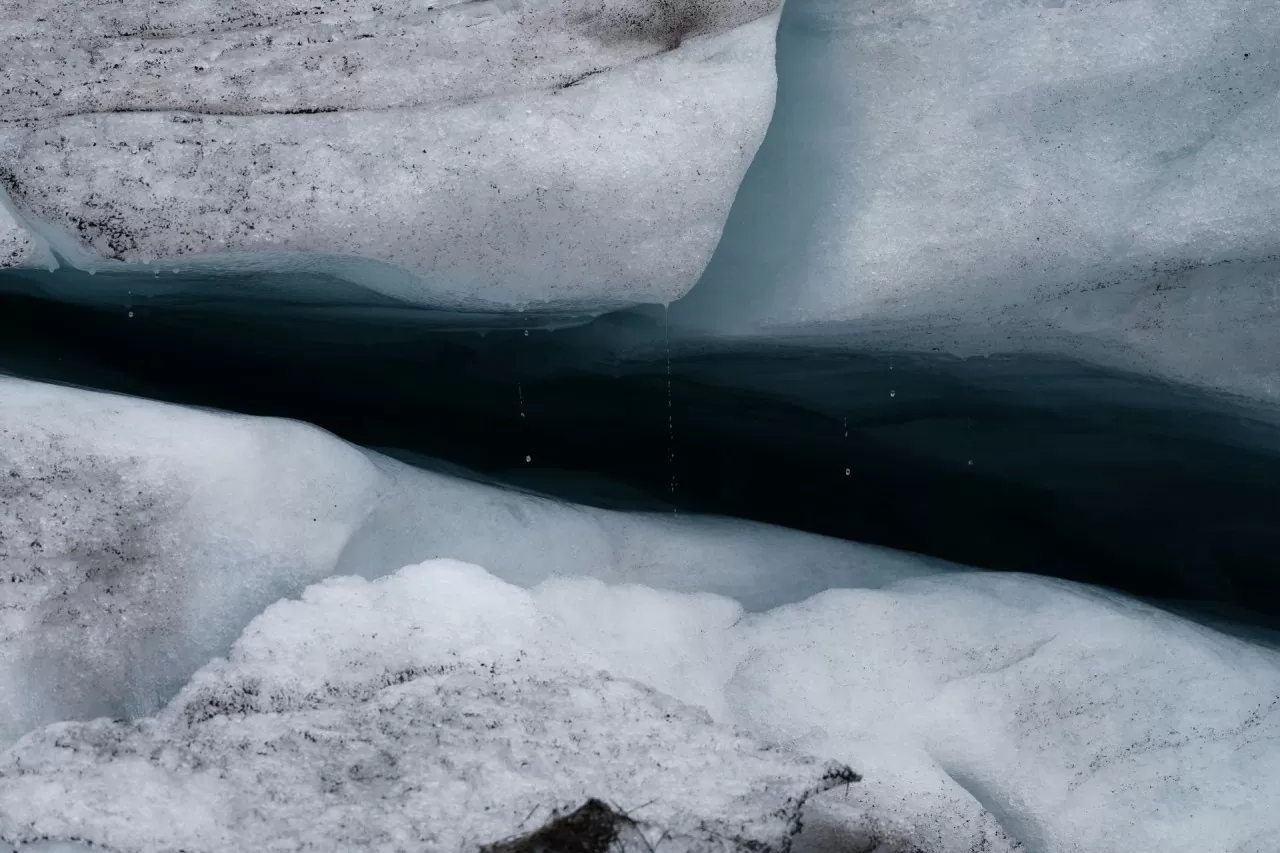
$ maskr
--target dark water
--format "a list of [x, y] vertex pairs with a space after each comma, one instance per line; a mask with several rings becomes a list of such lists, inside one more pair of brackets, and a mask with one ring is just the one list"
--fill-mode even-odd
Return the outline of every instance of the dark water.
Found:
[[662, 310], [627, 312], [573, 328], [539, 329], [533, 317], [492, 318], [499, 331], [468, 330], [483, 318], [450, 318], [389, 304], [244, 302], [255, 281], [229, 281], [223, 298], [203, 281], [198, 298], [161, 293], [104, 298], [91, 308], [35, 295], [55, 282], [60, 293], [103, 284], [79, 273], [0, 275], [0, 350], [0, 369], [20, 375], [253, 414], [296, 418], [320, 425], [355, 443], [381, 448], [422, 463], [422, 456], [469, 468], [480, 476], [602, 506], [721, 513], [910, 550], [992, 569], [1031, 571], [1114, 586], [1141, 595], [1275, 617], [1280, 607], [1280, 431], [1264, 413], [1184, 388], [1063, 360], [1020, 356], [969, 359], [858, 350], [855, 340], [825, 343], [666, 341]]

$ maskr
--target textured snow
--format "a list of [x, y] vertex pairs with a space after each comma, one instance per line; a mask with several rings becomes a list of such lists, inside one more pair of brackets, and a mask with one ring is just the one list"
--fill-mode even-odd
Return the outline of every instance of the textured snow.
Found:
[[733, 333], [854, 333], [859, 344], [977, 353], [1024, 350], [1065, 354], [1270, 399], [1280, 393], [1280, 351], [1273, 342], [1280, 309], [1280, 6], [1269, 0], [1058, 0], [1039, 2], [908, 0], [890, 5], [839, 0], [789, 2], [779, 34], [779, 108], [768, 138], [745, 182], [718, 256], [692, 297], [688, 322]]
[[43, 248], [38, 238], [22, 227], [11, 213], [4, 205], [0, 203], [0, 269], [33, 266], [40, 264], [47, 265], [48, 253]]
[[90, 268], [111, 260], [321, 268], [388, 295], [443, 308], [602, 308], [675, 299], [693, 286], [715, 247], [733, 195], [768, 123], [774, 101], [773, 41], [776, 17], [774, 0], [566, 0], [521, 4], [483, 2], [259, 3], [78, 4], [10, 1], [0, 5], [0, 97], [0, 176], [12, 201], [67, 259]]
[[729, 600], [606, 585], [596, 580], [550, 580], [534, 591], [539, 607], [568, 625], [579, 642], [608, 659], [608, 669], [707, 708], [716, 717], [802, 751], [854, 762], [865, 780], [848, 798], [818, 800], [824, 812], [813, 821], [839, 840], [850, 826], [940, 852], [1003, 849], [1010, 834], [1036, 853], [1127, 853], [1132, 850], [1270, 852], [1280, 841], [1280, 819], [1272, 809], [1280, 796], [1280, 654], [1101, 590], [1035, 576], [965, 573], [903, 581], [881, 590], [834, 590], [763, 614], [742, 615]]
[[[856, 768], [864, 779], [809, 800], [795, 851], [1119, 853], [1134, 851], [1268, 853], [1280, 838], [1274, 803], [1280, 795], [1280, 654], [1101, 590], [1032, 576], [963, 573], [904, 581], [881, 590], [837, 589], [763, 613], [747, 614], [732, 599], [559, 577], [524, 591], [472, 566], [438, 559], [375, 581], [336, 577], [310, 587], [299, 601], [279, 601], [251, 623], [225, 659], [210, 662], [153, 718], [60, 723], [28, 734], [0, 760], [0, 838], [11, 844], [38, 838], [79, 840], [121, 851], [371, 846], [375, 849], [454, 849], [515, 834], [535, 809], [572, 808], [589, 796], [606, 796], [657, 829], [697, 838], [694, 828], [775, 844], [791, 832], [800, 797], [837, 777], [800, 755], [828, 756]], [[762, 749], [741, 731], [778, 745]]]
[[533, 829], [552, 812], [571, 810], [592, 796], [634, 813], [650, 841], [673, 851], [785, 851], [810, 794], [857, 781], [849, 769], [770, 748], [650, 689], [600, 673], [562, 630], [533, 606], [528, 594], [466, 564], [437, 560], [374, 582], [340, 577], [309, 588], [300, 601], [279, 602], [252, 623], [228, 656], [203, 668], [160, 715], [131, 723], [104, 720], [56, 725], [26, 738], [0, 760], [0, 833], [11, 845], [36, 840], [72, 840], [118, 851], [320, 850], [465, 851]]
[[947, 570], [947, 566], [909, 555], [733, 520], [626, 514], [579, 507], [414, 468], [358, 450], [319, 430], [297, 423], [212, 413], [0, 377], [0, 666], [0, 741], [7, 742], [40, 723], [99, 715], [132, 716], [154, 712], [209, 658], [226, 650], [246, 623], [271, 602], [337, 572], [375, 577], [432, 557], [451, 556], [484, 565], [502, 578], [529, 586], [557, 574], [588, 574], [611, 580], [730, 595], [759, 610], [839, 585], [877, 586], [897, 579]]

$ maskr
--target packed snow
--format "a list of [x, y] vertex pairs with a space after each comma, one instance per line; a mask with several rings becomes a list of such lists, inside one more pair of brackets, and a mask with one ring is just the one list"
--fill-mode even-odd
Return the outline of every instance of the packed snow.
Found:
[[[73, 839], [121, 851], [299, 848], [452, 849], [514, 835], [531, 813], [606, 797], [676, 835], [710, 828], [715, 837], [762, 839], [774, 846], [793, 832], [801, 800], [820, 787], [835, 789], [808, 802], [798, 850], [1082, 853], [1271, 851], [1280, 839], [1280, 821], [1271, 805], [1280, 797], [1280, 655], [1099, 589], [1029, 576], [966, 573], [904, 581], [882, 590], [838, 589], [763, 613], [747, 614], [730, 599], [564, 577], [522, 590], [469, 565], [437, 559], [378, 580], [334, 577], [272, 607], [252, 622], [226, 658], [209, 663], [153, 718], [56, 724], [26, 736], [0, 762], [0, 838], [12, 844], [38, 839]], [[864, 776], [857, 784], [834, 768], [794, 757], [803, 753], [843, 761]]]
[[308, 589], [301, 600], [276, 603], [250, 625], [225, 661], [211, 662], [158, 716], [131, 723], [103, 720], [55, 725], [25, 739], [0, 760], [0, 834], [10, 845], [45, 839], [71, 840], [124, 853], [173, 850], [466, 851], [516, 835], [595, 797], [640, 820], [651, 844], [692, 853], [785, 853], [809, 795], [858, 780], [852, 771], [756, 743], [743, 733], [712, 722], [707, 714], [649, 689], [598, 671], [526, 593], [466, 564], [437, 560], [373, 583], [357, 578], [335, 578]]
[[9, 209], [4, 204], [0, 204], [0, 269], [39, 266], [48, 266], [50, 258], [37, 237], [20, 225]]
[[778, 113], [736, 203], [725, 237], [707, 275], [673, 317], [716, 334], [848, 336], [859, 345], [971, 353], [1025, 351], [1067, 355], [1275, 401], [1280, 392], [1280, 349], [1273, 344], [1280, 311], [1280, 6], [1270, 0], [1035, 0], [1031, 2], [910, 0], [889, 4], [801, 0], [786, 5], [778, 41]]
[[838, 585], [874, 586], [951, 567], [909, 555], [741, 521], [617, 513], [578, 506], [421, 470], [353, 447], [320, 430], [299, 423], [236, 416], [0, 377], [0, 561], [6, 582], [0, 589], [0, 738], [3, 744], [36, 725], [62, 719], [153, 713], [203, 663], [227, 649], [243, 627], [267, 605], [335, 572], [379, 576], [424, 559], [450, 556], [484, 565], [502, 578], [529, 586], [557, 574], [587, 574], [615, 581], [726, 594], [760, 610]]
[[0, 5], [0, 62], [6, 111], [0, 118], [0, 177], [11, 200], [65, 259], [93, 270], [122, 261], [189, 267], [324, 270], [378, 293], [433, 307], [476, 310], [597, 310], [679, 298], [694, 284], [712, 254], [736, 189], [768, 123], [774, 100], [775, 1], [550, 0], [532, 4], [485, 2], [314, 4], [280, 0], [264, 3], [75, 4], [11, 0]]

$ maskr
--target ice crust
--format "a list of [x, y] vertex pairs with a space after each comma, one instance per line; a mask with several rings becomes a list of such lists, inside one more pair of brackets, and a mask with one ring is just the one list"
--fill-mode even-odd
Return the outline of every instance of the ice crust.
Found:
[[0, 269], [39, 266], [48, 266], [51, 258], [37, 237], [21, 226], [17, 220], [4, 205], [0, 203]]
[[[1280, 793], [1280, 655], [1110, 593], [1033, 576], [963, 573], [904, 581], [880, 590], [838, 589], [763, 613], [747, 614], [731, 599], [575, 578], [556, 578], [524, 591], [473, 566], [438, 559], [375, 581], [334, 577], [268, 609], [250, 624], [225, 660], [211, 662], [157, 715], [139, 720], [62, 723], [31, 733], [0, 759], [0, 838], [12, 844], [38, 838], [78, 840], [120, 851], [274, 848], [466, 849], [468, 842], [512, 835], [529, 812], [605, 795], [675, 835], [762, 839], [771, 850], [792, 833], [800, 799], [818, 788], [840, 786], [809, 801], [794, 849], [802, 851], [1116, 853], [1136, 850], [1267, 852], [1280, 836], [1272, 804]], [[864, 775], [853, 785], [796, 754], [831, 755]], [[779, 745], [762, 749], [732, 726]]]
[[6, 743], [34, 726], [60, 719], [148, 714], [159, 708], [208, 658], [225, 651], [250, 619], [273, 601], [337, 572], [375, 577], [428, 558], [450, 556], [481, 564], [508, 581], [530, 585], [557, 574], [589, 574], [610, 580], [732, 595], [756, 610], [796, 600], [835, 585], [877, 586], [901, 578], [947, 570], [947, 565], [881, 549], [739, 521], [619, 513], [581, 507], [417, 469], [353, 447], [318, 429], [292, 422], [227, 415], [0, 377], [0, 638], [0, 740]]
[[261, 3], [76, 4], [10, 1], [0, 5], [0, 97], [0, 177], [10, 198], [64, 258], [90, 269], [125, 260], [218, 268], [319, 269], [408, 302], [460, 310], [597, 309], [677, 299], [695, 283], [716, 245], [733, 196], [768, 122], [774, 99], [773, 41], [777, 4], [770, 0], [640, 0], [452, 3], [304, 4], [283, 0]]
[[[0, 769], [0, 841], [99, 839], [120, 851], [227, 845], [218, 831], [258, 841], [314, 825], [317, 839], [343, 836], [317, 815], [327, 773], [379, 766], [375, 744], [426, 737], [416, 722], [442, 711], [419, 694], [448, 674], [431, 668], [446, 658], [471, 675], [450, 681], [458, 713], [499, 700], [529, 711], [508, 721], [595, 720], [607, 728], [647, 719], [659, 691], [794, 752], [844, 761], [866, 776], [852, 791], [814, 799], [796, 850], [1078, 853], [1133, 851], [1270, 853], [1280, 836], [1272, 804], [1280, 797], [1280, 654], [1116, 595], [1033, 576], [965, 572], [917, 557], [730, 520], [622, 514], [577, 507], [402, 465], [296, 423], [217, 414], [61, 387], [0, 378], [0, 687], [6, 742], [27, 732]], [[347, 825], [390, 850], [423, 827], [412, 815], [383, 819], [376, 793], [386, 780], [425, 779], [476, 745], [460, 741], [418, 765], [409, 748], [389, 776], [372, 773], [344, 808], [375, 817]], [[660, 739], [711, 744], [724, 732], [705, 723], [656, 724]], [[611, 766], [572, 761], [581, 781], [557, 807], [613, 780]], [[452, 553], [491, 566], [495, 574], [433, 562], [374, 583], [400, 566]], [[482, 799], [508, 783], [464, 775]], [[582, 700], [558, 719], [550, 708], [565, 691]], [[192, 820], [145, 819], [157, 802]]]
[[913, 0], [891, 4], [834, 0], [788, 2], [778, 35], [779, 105], [771, 130], [739, 194], [724, 240], [704, 279], [672, 316], [714, 335], [816, 336], [872, 348], [940, 349], [962, 354], [1024, 351], [1068, 355], [1269, 400], [1280, 394], [1280, 350], [1274, 344], [1280, 308], [1280, 7], [1269, 0], [1160, 0], [1036, 2]]
[[45, 839], [70, 839], [125, 853], [174, 850], [467, 851], [528, 831], [556, 811], [569, 811], [591, 797], [632, 810], [649, 842], [676, 853], [785, 853], [809, 795], [856, 781], [852, 771], [764, 746], [659, 693], [595, 670], [562, 630], [534, 608], [528, 594], [466, 564], [436, 560], [373, 583], [357, 578], [335, 578], [308, 589], [301, 601], [278, 602], [252, 623], [225, 660], [205, 666], [160, 715], [133, 723], [101, 721], [57, 725], [28, 737], [0, 760], [0, 834], [12, 844]]

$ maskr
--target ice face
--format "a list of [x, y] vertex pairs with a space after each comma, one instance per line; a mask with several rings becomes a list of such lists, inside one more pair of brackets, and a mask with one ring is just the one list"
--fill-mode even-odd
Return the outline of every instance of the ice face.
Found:
[[799, 599], [838, 584], [873, 586], [948, 568], [913, 556], [747, 522], [619, 513], [580, 507], [415, 468], [352, 447], [315, 428], [292, 422], [217, 414], [0, 377], [0, 562], [8, 578], [0, 597], [0, 738], [7, 742], [39, 723], [98, 715], [135, 716], [156, 710], [199, 665], [226, 649], [246, 623], [272, 601], [338, 571], [375, 577], [415, 561], [448, 555], [483, 563], [508, 580], [529, 585], [563, 572], [732, 595], [759, 609]]
[[715, 332], [847, 334], [861, 344], [956, 352], [1029, 351], [1064, 354], [1269, 399], [1279, 392], [1276, 329], [1280, 200], [1280, 12], [1274, 3], [1185, 0], [1181, 2], [905, 2], [891, 5], [807, 0], [788, 4], [779, 36], [779, 107], [768, 137], [739, 195], [724, 241], [705, 278], [673, 316]]
[[712, 253], [738, 183], [765, 129], [773, 104], [774, 2], [666, 2], [444, 3], [433, 6], [404, 2], [325, 10], [284, 1], [234, 7], [198, 2], [165, 5], [154, 14], [47, 3], [7, 3], [0, 28], [0, 62], [14, 81], [0, 125], [0, 174], [11, 199], [65, 258], [92, 269], [113, 261], [179, 261], [181, 266], [327, 270], [374, 292], [423, 305], [461, 309], [595, 310], [678, 298], [693, 285]]

